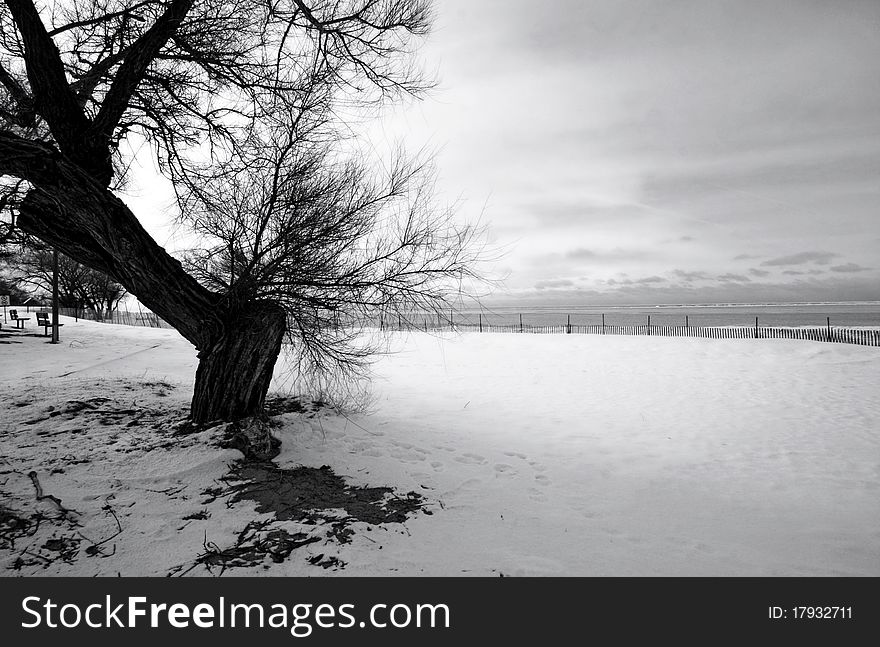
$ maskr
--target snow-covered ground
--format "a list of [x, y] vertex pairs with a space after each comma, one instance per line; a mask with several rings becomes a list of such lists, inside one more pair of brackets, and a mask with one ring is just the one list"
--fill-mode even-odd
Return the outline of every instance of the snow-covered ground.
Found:
[[196, 362], [194, 349], [173, 331], [66, 321], [58, 347], [4, 326], [0, 333], [0, 571], [5, 575], [203, 575], [223, 570], [204, 556], [237, 544], [249, 522], [266, 521], [260, 532], [283, 528], [309, 541], [280, 561], [224, 571], [237, 575], [880, 575], [880, 348], [780, 340], [724, 340], [580, 335], [400, 334], [391, 341], [397, 351], [376, 361], [370, 408], [362, 413], [294, 412], [279, 416], [280, 467], [328, 465], [352, 485], [391, 486], [402, 496], [413, 490], [425, 498], [404, 523], [351, 522], [348, 542], [330, 534], [328, 524], [278, 519], [249, 501], [235, 501], [224, 479], [239, 453], [216, 446], [219, 429], [173, 437], [188, 404]]

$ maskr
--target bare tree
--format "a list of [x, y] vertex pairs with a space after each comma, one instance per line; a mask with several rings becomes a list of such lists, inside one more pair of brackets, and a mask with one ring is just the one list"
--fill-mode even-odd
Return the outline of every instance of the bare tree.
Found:
[[[366, 165], [344, 161], [342, 114], [356, 114], [403, 94], [420, 94], [428, 85], [412, 64], [413, 40], [428, 33], [431, 9], [427, 0], [69, 0], [38, 9], [31, 0], [5, 0], [0, 19], [0, 175], [27, 182], [24, 198], [13, 202], [18, 226], [80, 262], [112, 277], [189, 339], [200, 351], [191, 416], [195, 422], [246, 417], [260, 411], [285, 333], [297, 338], [305, 354], [332, 363], [334, 350], [351, 347], [330, 343], [327, 312], [365, 313], [365, 308], [436, 307], [468, 272], [465, 244], [472, 232], [451, 230], [442, 215], [431, 211], [417, 165], [396, 162], [384, 178], [371, 176]], [[129, 136], [145, 137], [155, 152], [161, 169], [173, 180], [184, 219], [214, 240], [191, 258], [203, 271], [190, 272], [154, 242], [113, 189], [126, 175], [120, 144]], [[228, 254], [229, 280], [216, 273], [221, 255]]]
[[23, 290], [13, 281], [0, 275], [0, 295], [5, 295], [10, 297], [11, 304], [20, 305], [30, 296], [27, 292]]
[[[92, 311], [97, 319], [101, 319], [112, 314], [126, 294], [125, 288], [103, 273], [85, 266], [59, 253], [57, 269], [59, 306], [68, 308], [85, 309]], [[55, 267], [52, 250], [30, 240], [27, 244], [20, 246], [19, 251], [9, 262], [11, 274], [18, 286], [28, 287], [46, 295], [51, 295]]]
[[304, 373], [341, 376], [358, 373], [375, 349], [358, 334], [364, 326], [408, 316], [414, 311], [447, 312], [449, 296], [463, 293], [462, 281], [479, 280], [474, 272], [481, 250], [475, 228], [451, 226], [450, 212], [432, 205], [430, 164], [412, 162], [398, 155], [386, 169], [378, 171], [350, 159], [342, 163], [328, 162], [326, 147], [296, 145], [294, 131], [282, 130], [280, 135], [244, 154], [236, 171], [225, 174], [223, 186], [207, 184], [184, 194], [184, 217], [209, 245], [190, 253], [184, 265], [206, 285], [226, 294], [230, 303], [246, 306], [260, 299], [280, 304], [288, 314], [287, 339]]

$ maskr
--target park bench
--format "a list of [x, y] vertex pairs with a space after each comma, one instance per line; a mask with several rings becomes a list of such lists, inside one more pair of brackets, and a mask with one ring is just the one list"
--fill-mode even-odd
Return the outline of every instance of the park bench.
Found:
[[[44, 327], [44, 336], [49, 336], [49, 328], [53, 325], [49, 318], [49, 313], [45, 312], [36, 312], [37, 321], [37, 325]], [[57, 325], [60, 327], [64, 325], [60, 323]]]
[[15, 308], [9, 311], [10, 318], [16, 323], [16, 328], [24, 329], [25, 325], [24, 322], [29, 321], [31, 317], [19, 317]]

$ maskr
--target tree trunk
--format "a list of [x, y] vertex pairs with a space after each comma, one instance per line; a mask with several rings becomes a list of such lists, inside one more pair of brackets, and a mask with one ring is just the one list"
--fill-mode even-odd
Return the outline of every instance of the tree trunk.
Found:
[[225, 317], [223, 330], [219, 336], [209, 341], [200, 351], [191, 410], [192, 421], [198, 424], [216, 420], [237, 420], [261, 412], [280, 350], [286, 326], [286, 313], [279, 304], [269, 301], [256, 301], [248, 304], [238, 313], [232, 313]]

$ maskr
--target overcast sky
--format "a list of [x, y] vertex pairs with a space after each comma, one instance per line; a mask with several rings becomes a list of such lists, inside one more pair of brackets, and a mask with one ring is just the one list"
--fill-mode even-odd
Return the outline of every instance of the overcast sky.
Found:
[[869, 300], [880, 300], [880, 4], [877, 0], [729, 0], [547, 0], [437, 0], [435, 30], [420, 53], [428, 69], [435, 70], [440, 84], [429, 99], [395, 111], [372, 137], [403, 138], [410, 149], [437, 148], [440, 200], [463, 199], [459, 216], [488, 224], [492, 243], [506, 253], [495, 268], [506, 275], [504, 295], [510, 298], [571, 304]]
[[641, 303], [785, 301], [880, 299], [880, 27], [880, 1], [765, 1], [443, 0], [437, 3], [437, 26], [422, 54], [441, 81], [433, 97], [394, 115], [388, 136], [405, 136], [413, 149], [426, 142], [438, 150], [441, 190], [453, 198], [462, 196], [464, 217], [480, 215], [491, 228], [492, 241], [508, 251], [497, 267], [507, 273], [506, 291], [520, 298], [573, 303]]

